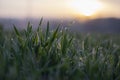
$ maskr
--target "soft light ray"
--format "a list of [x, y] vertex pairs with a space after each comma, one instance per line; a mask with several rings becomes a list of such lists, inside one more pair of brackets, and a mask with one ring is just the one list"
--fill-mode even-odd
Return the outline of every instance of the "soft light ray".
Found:
[[99, 10], [102, 8], [102, 4], [98, 1], [96, 0], [74, 0], [67, 2], [70, 4], [68, 4], [72, 9], [78, 13], [79, 13], [86, 16], [90, 16], [94, 14]]

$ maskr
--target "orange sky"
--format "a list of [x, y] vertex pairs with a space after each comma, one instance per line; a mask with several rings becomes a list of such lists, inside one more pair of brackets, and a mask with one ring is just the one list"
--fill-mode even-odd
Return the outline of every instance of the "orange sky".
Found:
[[[87, 10], [85, 11], [84, 9], [83, 7], [82, 9], [80, 5], [84, 4], [85, 9], [92, 10], [90, 7], [86, 7], [87, 6], [86, 4], [91, 3], [90, 5], [93, 5], [93, 8], [95, 4], [94, 1], [99, 2], [100, 3], [102, 7], [99, 9], [98, 7], [98, 10], [94, 11], [90, 14], [91, 13], [89, 13], [91, 17], [119, 17], [120, 19], [120, 0], [96, 0], [92, 1], [94, 0], [85, 0], [82, 4], [78, 2], [81, 2], [81, 0], [75, 0], [73, 1], [75, 2], [71, 2], [74, 0], [4, 0], [0, 0], [0, 17], [13, 17], [17, 18], [32, 17], [59, 17], [57, 18], [62, 17], [71, 17], [76, 16], [80, 17], [80, 16], [85, 14], [85, 12], [89, 12], [90, 12], [92, 11], [87, 11]], [[68, 5], [69, 3], [75, 3], [75, 5], [71, 6]], [[77, 5], [79, 6], [74, 6]]]

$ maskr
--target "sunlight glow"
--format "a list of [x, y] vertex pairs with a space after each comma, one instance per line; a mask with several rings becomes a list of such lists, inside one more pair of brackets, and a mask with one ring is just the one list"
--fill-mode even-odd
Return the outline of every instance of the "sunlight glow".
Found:
[[102, 8], [102, 4], [97, 0], [73, 0], [68, 2], [69, 7], [75, 11], [76, 12], [81, 14], [85, 16], [90, 16], [94, 14], [99, 10]]

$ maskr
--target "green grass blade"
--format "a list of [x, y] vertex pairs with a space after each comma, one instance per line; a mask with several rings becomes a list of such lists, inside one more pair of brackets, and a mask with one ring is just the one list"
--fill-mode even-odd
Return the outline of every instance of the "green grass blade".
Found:
[[20, 33], [14, 24], [13, 23], [14, 30], [18, 37], [19, 35], [20, 37]]
[[47, 26], [46, 33], [45, 42], [49, 36], [49, 22], [47, 22]]
[[42, 24], [43, 18], [41, 18], [41, 19], [38, 26], [37, 30], [39, 33], [40, 28]]

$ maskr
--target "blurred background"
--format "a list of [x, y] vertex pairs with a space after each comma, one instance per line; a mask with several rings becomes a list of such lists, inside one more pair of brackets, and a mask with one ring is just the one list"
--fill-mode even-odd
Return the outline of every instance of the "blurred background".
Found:
[[18, 28], [22, 29], [26, 28], [27, 22], [30, 21], [34, 27], [35, 28], [37, 27], [41, 18], [43, 17], [44, 20], [43, 25], [44, 25], [45, 25], [47, 21], [50, 21], [51, 28], [55, 28], [57, 24], [62, 24], [63, 27], [69, 27], [72, 31], [81, 32], [91, 32], [110, 33], [120, 33], [120, 0], [0, 0], [0, 24], [5, 30], [9, 30], [13, 28], [13, 24], [15, 24]]

